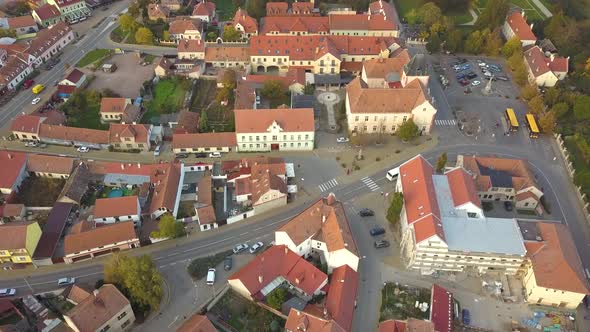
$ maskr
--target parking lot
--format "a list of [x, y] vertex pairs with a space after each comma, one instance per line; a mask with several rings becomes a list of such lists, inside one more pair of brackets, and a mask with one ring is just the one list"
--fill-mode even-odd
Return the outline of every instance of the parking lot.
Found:
[[107, 73], [100, 70], [93, 72], [88, 69], [82, 69], [86, 74], [90, 74], [96, 76], [87, 89], [101, 91], [107, 88], [117, 93], [123, 97], [133, 98], [138, 96], [143, 83], [154, 76], [154, 69], [156, 61], [149, 65], [144, 66], [140, 65], [140, 60], [136, 53], [132, 52], [125, 54], [115, 55], [107, 62], [116, 64], [117, 70], [111, 73]]

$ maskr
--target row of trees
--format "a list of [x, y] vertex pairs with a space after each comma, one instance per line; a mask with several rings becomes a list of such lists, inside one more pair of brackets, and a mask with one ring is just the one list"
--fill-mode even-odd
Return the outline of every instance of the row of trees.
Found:
[[148, 45], [152, 45], [154, 40], [154, 36], [153, 32], [149, 29], [139, 24], [133, 16], [129, 14], [124, 14], [119, 17], [119, 24], [122, 30], [126, 35], [133, 34], [136, 42], [140, 44]]

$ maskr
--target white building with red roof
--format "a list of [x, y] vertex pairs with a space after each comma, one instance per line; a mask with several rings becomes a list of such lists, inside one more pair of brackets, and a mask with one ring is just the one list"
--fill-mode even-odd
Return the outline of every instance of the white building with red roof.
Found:
[[46, 3], [46, 4], [32, 10], [32, 16], [37, 23], [38, 24], [43, 27], [47, 27], [63, 20], [61, 13], [57, 7], [51, 4]]
[[8, 89], [13, 90], [17, 88], [21, 82], [23, 82], [28, 75], [32, 72], [32, 68], [28, 64], [21, 56], [13, 55], [9, 55], [5, 61], [4, 66], [0, 67], [0, 88], [7, 87]]
[[39, 30], [37, 25], [35, 21], [31, 15], [25, 15], [27, 16], [11, 17], [7, 18], [8, 25], [10, 29], [14, 29], [17, 36], [28, 34], [33, 34]]
[[536, 44], [537, 39], [532, 31], [533, 23], [529, 26], [525, 19], [525, 15], [524, 11], [514, 11], [507, 16], [502, 28], [502, 32], [506, 40], [510, 40], [511, 38], [516, 37], [520, 40], [523, 47], [524, 47]]
[[203, 28], [203, 22], [199, 19], [194, 19], [183, 17], [182, 18], [178, 18], [170, 22], [169, 29], [170, 39], [176, 41], [177, 43], [182, 40], [202, 40]]
[[328, 284], [328, 276], [306, 260], [290, 250], [287, 246], [281, 245], [275, 245], [260, 254], [241, 269], [229, 277], [228, 280], [230, 287], [245, 297], [255, 300], [261, 300], [278, 287], [285, 286], [302, 298], [309, 300], [315, 295], [326, 293], [323, 289]]
[[241, 32], [243, 38], [248, 38], [258, 34], [258, 25], [257, 21], [252, 17], [244, 10], [239, 7], [234, 16], [232, 23], [234, 27], [237, 31]]
[[468, 268], [475, 269], [481, 273], [491, 270], [514, 274], [519, 270], [526, 259], [526, 251], [516, 219], [489, 218], [484, 215], [476, 187], [470, 175], [463, 168], [455, 168], [443, 174], [436, 174], [431, 164], [423, 156], [419, 155], [402, 164], [399, 168], [399, 174], [396, 184], [396, 191], [403, 194], [404, 205], [400, 217], [400, 222], [402, 235], [401, 248], [403, 260], [407, 267], [429, 273], [440, 270], [449, 271], [462, 271]]
[[44, 117], [35, 116], [33, 115], [22, 114], [17, 116], [12, 120], [10, 129], [15, 138], [22, 141], [39, 141], [39, 130], [41, 125], [45, 119]]
[[205, 22], [214, 22], [216, 19], [216, 7], [215, 3], [209, 0], [204, 0], [198, 3], [194, 8], [192, 13], [190, 17], [192, 18], [196, 18], [200, 19]]
[[534, 46], [524, 51], [524, 60], [528, 73], [529, 82], [535, 84], [540, 87], [553, 87], [558, 81], [566, 78], [569, 68], [569, 57], [560, 57], [553, 53], [545, 54], [539, 46]]
[[121, 197], [117, 197], [97, 199], [94, 208], [94, 221], [98, 224], [111, 224], [119, 222], [133, 221], [136, 226], [140, 225], [141, 217], [141, 209], [138, 198], [137, 196], [123, 196]]
[[56, 6], [59, 10], [62, 16], [66, 21], [71, 22], [76, 22], [87, 17], [91, 16], [91, 10], [88, 6], [85, 1], [79, 0], [47, 0], [47, 3]]
[[0, 174], [0, 193], [8, 195], [14, 192], [18, 192], [20, 185], [27, 175], [26, 168], [26, 164], [27, 158], [26, 154], [12, 151], [0, 151], [0, 163], [2, 166], [2, 171]]

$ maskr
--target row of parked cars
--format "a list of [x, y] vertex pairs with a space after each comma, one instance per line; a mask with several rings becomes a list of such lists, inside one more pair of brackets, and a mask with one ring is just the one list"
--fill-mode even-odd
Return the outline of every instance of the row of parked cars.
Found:
[[[243, 252], [247, 251], [252, 254], [254, 254], [264, 247], [263, 242], [259, 241], [250, 246], [246, 243], [236, 245], [233, 249], [233, 254], [239, 254]], [[216, 276], [216, 268], [209, 268], [206, 278], [206, 285], [214, 285]], [[224, 270], [228, 271], [232, 269], [233, 265], [233, 260], [231, 255], [224, 258]]]
[[[221, 158], [222, 156], [223, 155], [219, 152], [215, 152], [207, 153], [209, 154], [202, 152], [204, 153], [195, 153], [195, 157], [198, 158]], [[176, 156], [176, 158], [180, 159], [184, 159], [189, 157], [189, 154], [187, 153], [177, 153]], [[158, 156], [159, 154], [159, 148], [158, 150]]]
[[[72, 277], [66, 277], [58, 279], [57, 283], [58, 287], [63, 287], [75, 284], [76, 280], [76, 278]], [[13, 296], [17, 293], [15, 288], [2, 288], [4, 289], [0, 289], [0, 297], [8, 297]]]
[[[452, 64], [453, 70], [457, 73], [456, 78], [459, 84], [463, 86], [471, 85], [473, 87], [481, 85], [481, 80], [477, 80], [478, 76], [471, 64], [464, 58], [462, 58]], [[502, 73], [502, 68], [498, 65], [485, 63], [483, 60], [478, 59], [476, 62], [478, 67], [483, 75], [483, 78], [487, 80], [499, 80], [508, 81], [508, 76], [498, 74]]]

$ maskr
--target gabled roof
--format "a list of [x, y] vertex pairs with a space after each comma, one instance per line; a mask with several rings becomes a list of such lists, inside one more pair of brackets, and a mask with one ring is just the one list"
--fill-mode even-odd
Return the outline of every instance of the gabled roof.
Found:
[[394, 31], [398, 29], [396, 23], [381, 14], [357, 14], [355, 15], [329, 15], [329, 27], [331, 31], [336, 30], [342, 30], [379, 31]]
[[409, 63], [411, 59], [407, 50], [405, 49], [398, 53], [397, 53], [395, 57], [385, 58], [381, 57], [369, 60], [363, 62], [363, 69], [366, 74], [367, 78], [375, 78], [386, 79], [390, 73], [394, 73], [399, 74], [400, 78], [405, 65]]
[[287, 186], [285, 181], [271, 171], [271, 166], [266, 164], [258, 164], [251, 167], [250, 188], [252, 194], [251, 199], [254, 204], [258, 204], [260, 197], [272, 190], [276, 190], [283, 194], [277, 198], [283, 198], [287, 193]]
[[536, 183], [533, 175], [528, 166], [528, 162], [524, 160], [518, 159], [487, 157], [461, 155], [462, 162], [461, 166], [469, 172], [473, 176], [479, 191], [487, 191], [492, 187], [512, 187], [517, 191], [532, 187], [538, 187]]
[[39, 137], [69, 141], [73, 141], [100, 144], [108, 144], [109, 140], [109, 131], [63, 126], [40, 124]]
[[278, 277], [282, 277], [301, 290], [310, 295], [317, 291], [327, 280], [327, 275], [298, 255], [290, 250], [284, 245], [276, 245], [269, 248], [257, 256], [244, 267], [229, 277], [228, 280], [240, 280], [252, 296], [257, 294], [266, 286]]
[[331, 194], [328, 197], [320, 199], [314, 204], [297, 215], [284, 225], [279, 228], [276, 232], [284, 232], [288, 234], [290, 238], [296, 246], [311, 238], [320, 241], [325, 242], [329, 252], [333, 252], [342, 249], [346, 249], [358, 256], [357, 246], [356, 246], [344, 208], [341, 202], [336, 200], [335, 195]]
[[43, 53], [47, 51], [56, 44], [60, 42], [66, 35], [72, 33], [72, 29], [64, 22], [61, 21], [45, 29], [40, 30], [37, 34], [36, 38], [32, 40], [29, 44], [29, 48], [27, 51], [31, 54], [36, 57], [40, 57]]
[[55, 6], [51, 4], [45, 4], [40, 7], [33, 10], [35, 11], [41, 20], [47, 20], [52, 18], [56, 18], [61, 16], [59, 9]]
[[123, 113], [127, 105], [132, 103], [131, 99], [127, 98], [115, 97], [103, 97], [101, 100], [100, 113]]
[[200, 117], [199, 113], [186, 110], [183, 110], [179, 112], [177, 119], [177, 124], [174, 128], [174, 134], [179, 134], [194, 133], [198, 132], [198, 125]]
[[221, 148], [226, 147], [233, 147], [237, 146], [236, 137], [235, 133], [231, 132], [221, 132], [217, 133], [198, 133], [176, 134], [173, 135], [173, 148], [206, 148], [217, 147]]
[[10, 55], [6, 61], [4, 66], [0, 67], [0, 84], [4, 84], [7, 85], [28, 68], [27, 62], [20, 57], [22, 56]]
[[184, 17], [176, 19], [170, 23], [169, 32], [171, 34], [184, 34], [188, 30], [193, 30], [202, 31], [203, 25], [201, 20], [197, 18], [198, 19], [193, 19]]
[[555, 73], [567, 73], [569, 69], [569, 56], [568, 58], [556, 56], [554, 54], [550, 54], [549, 57], [546, 57], [540, 47], [534, 46], [527, 49], [524, 53], [525, 61], [526, 61], [534, 76], [537, 77], [551, 71]]
[[204, 53], [205, 51], [205, 42], [199, 39], [183, 39], [185, 40], [180, 40], [177, 46], [177, 52], [180, 53]]
[[149, 17], [158, 18], [166, 18], [170, 15], [170, 11], [169, 8], [154, 3], [150, 3], [148, 6], [148, 15]]
[[234, 25], [240, 24], [243, 28], [245, 33], [256, 33], [258, 30], [258, 25], [256, 20], [252, 17], [248, 15], [246, 11], [239, 8], [236, 12], [233, 19], [233, 25], [236, 26]]
[[44, 173], [67, 174], [69, 175], [72, 172], [74, 164], [74, 158], [65, 157], [49, 155], [33, 154], [29, 154], [27, 160], [27, 171], [32, 172]]
[[73, 83], [78, 83], [81, 78], [85, 75], [84, 73], [77, 69], [73, 69], [68, 75], [65, 79]]
[[85, 250], [88, 250], [102, 246], [138, 239], [138, 237], [135, 230], [133, 221], [127, 221], [104, 226], [74, 234], [70, 234], [65, 237], [64, 244], [64, 254], [66, 255], [78, 253]]
[[11, 29], [28, 27], [32, 26], [36, 27], [36, 23], [31, 15], [25, 15], [27, 16], [11, 17], [7, 18], [8, 24]]
[[17, 180], [22, 169], [24, 169], [26, 165], [27, 156], [23, 153], [3, 150], [0, 153], [0, 163], [2, 170], [0, 173], [0, 188], [11, 188]]
[[329, 18], [325, 16], [268, 16], [263, 19], [261, 23], [260, 33], [261, 35], [277, 31], [281, 33], [290, 33], [290, 31], [306, 32], [311, 34], [324, 33], [329, 33]]
[[150, 205], [149, 213], [153, 213], [161, 208], [165, 208], [172, 212], [175, 208], [178, 189], [180, 182], [180, 163], [174, 162], [170, 162], [165, 169], [154, 171], [153, 176], [154, 189]]
[[43, 117], [22, 114], [14, 118], [11, 124], [11, 131], [23, 132], [28, 133], [34, 134], [38, 134], [40, 126], [44, 119]]
[[211, 2], [212, 1], [203, 0], [203, 2], [198, 3], [194, 8], [193, 12], [192, 13], [193, 16], [207, 16], [211, 18], [215, 15], [216, 6], [215, 3]]
[[507, 16], [506, 21], [516, 36], [521, 40], [529, 40], [536, 41], [537, 39], [533, 32], [531, 28], [527, 23], [525, 19], [520, 11], [515, 11]]
[[79, 331], [93, 331], [97, 330], [106, 323], [113, 318], [126, 307], [131, 305], [129, 301], [113, 284], [105, 284], [96, 291], [88, 296], [66, 314], [74, 324]]
[[205, 52], [205, 61], [208, 62], [250, 62], [250, 49], [241, 45], [233, 46], [227, 46], [211, 45], [206, 47]]
[[59, 242], [62, 237], [71, 212], [74, 206], [72, 203], [56, 202], [53, 206], [47, 220], [33, 256], [34, 259], [41, 259], [52, 258], [54, 255]]
[[404, 87], [395, 89], [389, 88], [370, 88], [362, 81], [360, 77], [357, 77], [346, 86], [347, 95], [350, 103], [350, 112], [355, 113], [410, 113], [417, 107], [428, 101], [426, 92], [419, 80], [413, 80]]
[[473, 180], [467, 172], [462, 168], [456, 168], [445, 173], [447, 177], [451, 191], [452, 197], [455, 207], [457, 207], [467, 203], [471, 203], [481, 208], [481, 203]]
[[291, 5], [293, 14], [296, 15], [310, 14], [313, 12], [314, 8], [314, 3], [310, 2], [305, 2], [301, 1], [299, 2], [293, 2]]
[[0, 249], [4, 250], [11, 249], [22, 249], [26, 248], [26, 243], [27, 227], [34, 222], [11, 222], [11, 223], [0, 225]]
[[580, 294], [589, 294], [590, 290], [572, 236], [565, 225], [561, 224], [546, 222], [538, 222], [537, 226], [542, 239], [543, 246], [535, 252], [527, 253], [532, 265], [533, 270], [536, 283], [539, 287], [564, 291], [574, 292]]
[[255, 109], [234, 110], [236, 134], [247, 133], [264, 133], [275, 123], [281, 127], [283, 133], [296, 132], [313, 132], [315, 127], [314, 122], [314, 116], [313, 109]]
[[266, 16], [283, 15], [287, 15], [288, 13], [288, 3], [286, 2], [267, 2], [266, 5]]
[[125, 142], [125, 138], [134, 138], [135, 142], [145, 142], [149, 141], [149, 125], [143, 124], [118, 124], [112, 123], [109, 128], [109, 144]]
[[431, 292], [430, 315], [430, 319], [434, 324], [434, 329], [438, 332], [451, 332], [453, 329], [453, 309], [454, 305], [453, 300], [453, 294], [437, 284], [433, 284]]
[[346, 332], [343, 328], [338, 325], [334, 320], [322, 318], [306, 312], [291, 308], [285, 326], [286, 330], [295, 332], [296, 331], [323, 332]]
[[94, 218], [105, 218], [109, 217], [130, 216], [139, 215], [141, 212], [139, 208], [139, 202], [137, 196], [125, 196], [119, 197], [97, 199], [95, 203], [94, 212]]
[[359, 282], [358, 273], [347, 265], [343, 265], [333, 270], [331, 277], [331, 281], [325, 304], [327, 310], [332, 319], [338, 323], [345, 331], [352, 331], [352, 324], [354, 313], [358, 283]]
[[218, 331], [211, 322], [205, 315], [193, 314], [188, 320], [184, 321], [182, 325], [175, 332], [216, 332]]

